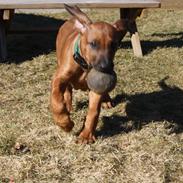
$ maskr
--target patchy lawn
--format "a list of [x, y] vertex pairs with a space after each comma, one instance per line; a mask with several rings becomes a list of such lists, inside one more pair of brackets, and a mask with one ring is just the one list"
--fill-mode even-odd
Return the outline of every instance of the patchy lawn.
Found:
[[[135, 58], [132, 52], [129, 36], [125, 37], [115, 57], [115, 67], [118, 77], [118, 85], [111, 94], [116, 104], [115, 108], [108, 110], [102, 110], [96, 134], [98, 139], [96, 143], [89, 145], [81, 145], [75, 144], [76, 134], [82, 126], [87, 109], [87, 92], [75, 91], [74, 96], [72, 117], [76, 123], [72, 133], [66, 134], [54, 124], [49, 109], [50, 82], [56, 67], [55, 46], [56, 33], [19, 35], [13, 34], [8, 36], [8, 45], [10, 56], [7, 63], [0, 63], [0, 182], [8, 182], [13, 179], [17, 182], [73, 182], [77, 183], [94, 182], [108, 183], [112, 182], [135, 183], [183, 183], [183, 64], [183, 11], [154, 10], [148, 12], [148, 16], [138, 20], [138, 25], [143, 48], [145, 54], [144, 58]], [[61, 18], [68, 18], [67, 14], [63, 12], [62, 14], [48, 15], [17, 15], [13, 24], [18, 27], [41, 26], [57, 26], [62, 23]], [[91, 10], [87, 13], [95, 20], [112, 22], [119, 17], [118, 10]], [[31, 23], [27, 26], [27, 22]]]

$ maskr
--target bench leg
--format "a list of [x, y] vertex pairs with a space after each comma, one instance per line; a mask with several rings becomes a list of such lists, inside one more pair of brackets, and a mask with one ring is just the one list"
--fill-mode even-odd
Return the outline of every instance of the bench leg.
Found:
[[122, 9], [121, 7], [120, 12], [120, 17], [121, 19], [125, 19], [128, 20], [128, 31], [130, 32], [131, 36], [131, 40], [133, 51], [134, 51], [134, 55], [138, 57], [142, 57], [143, 56], [142, 51], [139, 35], [138, 33], [137, 26], [135, 21], [138, 16], [140, 16], [140, 15], [142, 11], [142, 9], [130, 8], [126, 8]]
[[14, 10], [0, 10], [0, 62], [2, 62], [6, 61], [7, 57], [7, 49], [6, 38], [7, 32], [9, 29], [11, 22], [12, 19], [14, 15]]
[[5, 24], [2, 19], [1, 21], [0, 19], [0, 62], [4, 62], [6, 60], [7, 56], [7, 52], [6, 37], [6, 33]]
[[134, 52], [134, 55], [138, 57], [142, 57], [143, 56], [142, 51], [140, 40], [136, 24], [135, 20], [130, 26], [131, 26], [130, 30], [131, 38], [132, 47]]

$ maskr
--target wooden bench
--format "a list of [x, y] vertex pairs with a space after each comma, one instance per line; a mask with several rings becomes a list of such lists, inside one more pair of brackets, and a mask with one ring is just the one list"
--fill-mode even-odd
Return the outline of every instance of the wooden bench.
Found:
[[[0, 0], [0, 61], [2, 61], [6, 60], [7, 56], [6, 41], [6, 34], [8, 31], [8, 22], [10, 22], [13, 14], [14, 9], [55, 9], [62, 8], [64, 7], [64, 3], [72, 5], [76, 4], [77, 5], [82, 8], [119, 8], [120, 10], [120, 14], [121, 18], [132, 19], [133, 19], [131, 26], [129, 30], [131, 34], [131, 40], [133, 49], [136, 56], [142, 56], [142, 51], [139, 38], [136, 24], [135, 20], [137, 16], [141, 13], [142, 9], [147, 8], [159, 8], [161, 5], [161, 0], [106, 0], [71, 0], [73, 1], [67, 0]], [[167, 0], [162, 0], [165, 1]]]

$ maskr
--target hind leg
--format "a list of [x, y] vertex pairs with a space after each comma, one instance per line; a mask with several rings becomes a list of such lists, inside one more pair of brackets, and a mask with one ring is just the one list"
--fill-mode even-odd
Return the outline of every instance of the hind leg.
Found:
[[102, 108], [106, 109], [110, 109], [110, 108], [114, 107], [114, 105], [111, 98], [109, 94], [108, 93], [104, 95], [102, 99]]

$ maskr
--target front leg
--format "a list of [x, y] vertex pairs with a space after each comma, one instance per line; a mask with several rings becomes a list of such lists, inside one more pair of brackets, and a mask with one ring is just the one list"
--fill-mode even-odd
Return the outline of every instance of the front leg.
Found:
[[94, 133], [97, 125], [98, 119], [100, 112], [101, 105], [102, 99], [102, 95], [96, 93], [92, 91], [90, 91], [89, 94], [89, 107], [88, 112], [84, 126], [82, 131], [81, 132], [77, 141], [79, 143], [92, 143], [96, 140], [95, 139]]
[[68, 112], [71, 112], [72, 108], [72, 86], [70, 85], [69, 84], [66, 88], [65, 92], [64, 93], [64, 100], [66, 104], [66, 109], [67, 107]]
[[68, 79], [63, 76], [61, 76], [59, 71], [57, 71], [53, 78], [52, 84], [51, 95], [51, 108], [53, 115], [54, 120], [57, 125], [61, 127], [64, 131], [69, 132], [73, 128], [74, 124], [71, 120], [70, 118], [70, 114], [67, 105], [67, 101], [65, 101], [64, 94], [66, 90], [68, 81], [66, 80]]

